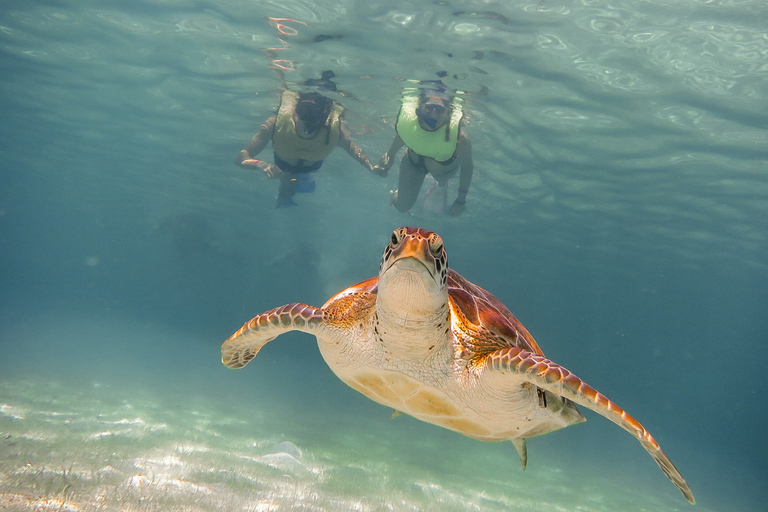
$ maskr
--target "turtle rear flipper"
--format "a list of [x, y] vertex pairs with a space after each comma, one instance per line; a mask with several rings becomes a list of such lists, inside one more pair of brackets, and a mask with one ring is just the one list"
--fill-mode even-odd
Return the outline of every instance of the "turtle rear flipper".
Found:
[[520, 458], [521, 466], [524, 472], [525, 468], [526, 470], [528, 456], [527, 455], [527, 449], [525, 439], [513, 439], [511, 441], [517, 452]]

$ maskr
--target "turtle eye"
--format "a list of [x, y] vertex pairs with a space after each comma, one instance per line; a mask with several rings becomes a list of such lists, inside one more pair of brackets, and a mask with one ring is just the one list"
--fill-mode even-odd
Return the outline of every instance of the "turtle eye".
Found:
[[396, 246], [402, 241], [403, 237], [402, 229], [398, 229], [393, 232], [391, 239], [391, 244], [394, 248]]
[[429, 244], [431, 253], [435, 256], [440, 256], [443, 250], [443, 241], [438, 235], [434, 234], [429, 238]]

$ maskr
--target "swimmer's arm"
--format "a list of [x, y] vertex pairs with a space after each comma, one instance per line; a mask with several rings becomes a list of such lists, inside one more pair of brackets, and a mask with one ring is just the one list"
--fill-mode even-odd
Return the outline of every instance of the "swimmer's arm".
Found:
[[262, 172], [271, 179], [276, 178], [283, 174], [277, 165], [264, 161], [253, 158], [263, 150], [272, 138], [274, 132], [276, 117], [270, 117], [259, 129], [257, 132], [236, 157], [235, 163], [243, 167], [252, 167]]
[[389, 149], [381, 158], [378, 164], [373, 168], [373, 172], [382, 176], [386, 176], [387, 172], [394, 162], [393, 160], [398, 151], [405, 145], [400, 136], [396, 134], [395, 138], [392, 143]]
[[[275, 126], [276, 118], [272, 116], [264, 122], [257, 132], [236, 157], [235, 164], [246, 166], [255, 166], [253, 162], [254, 157], [260, 153], [266, 146], [272, 138]], [[249, 160], [251, 162], [245, 162]]]
[[469, 138], [466, 133], [462, 130], [459, 135], [458, 156], [461, 168], [457, 198], [452, 205], [449, 211], [450, 216], [457, 216], [464, 212], [466, 199], [473, 176], [474, 168], [471, 143]]
[[343, 148], [346, 152], [367, 169], [372, 172], [372, 166], [368, 158], [360, 147], [352, 140], [351, 135], [345, 126], [341, 124], [340, 129], [341, 136], [338, 145]]
[[470, 140], [466, 133], [462, 130], [459, 137], [460, 151], [459, 156], [461, 168], [459, 184], [459, 190], [457, 200], [461, 201], [465, 201], [472, 180], [474, 169], [472, 154], [472, 148]]

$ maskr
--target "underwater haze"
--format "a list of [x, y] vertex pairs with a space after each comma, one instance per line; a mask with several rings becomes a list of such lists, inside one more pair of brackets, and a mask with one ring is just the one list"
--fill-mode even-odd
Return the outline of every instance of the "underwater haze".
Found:
[[[763, 0], [316, 0], [29, 0], [0, 6], [0, 509], [24, 511], [403, 511], [758, 512], [768, 505], [768, 415], [765, 396], [768, 330], [768, 4]], [[299, 332], [281, 336], [242, 371], [222, 366], [220, 344], [254, 315], [290, 302], [321, 306], [332, 294], [375, 275], [393, 229], [408, 224], [440, 233], [452, 268], [499, 298], [529, 330], [547, 355], [608, 396], [644, 424], [687, 480], [697, 501], [693, 509], [631, 436], [599, 415], [583, 410], [588, 422], [528, 440], [529, 464], [524, 472], [511, 443], [483, 443], [388, 410], [341, 383], [324, 363], [313, 337]], [[315, 174], [316, 191], [296, 195], [297, 207], [275, 208], [276, 182], [233, 161], [264, 120], [276, 113], [282, 89], [294, 89], [332, 69], [338, 90], [327, 94], [346, 108], [345, 124], [373, 163], [389, 148], [403, 91], [416, 81], [441, 80], [463, 97], [464, 126], [472, 141], [475, 171], [462, 216], [435, 212], [420, 200], [407, 215], [389, 205], [401, 155], [386, 178], [372, 175], [338, 148]], [[457, 196], [457, 177], [448, 184], [449, 202]], [[258, 157], [272, 162], [270, 145]]]

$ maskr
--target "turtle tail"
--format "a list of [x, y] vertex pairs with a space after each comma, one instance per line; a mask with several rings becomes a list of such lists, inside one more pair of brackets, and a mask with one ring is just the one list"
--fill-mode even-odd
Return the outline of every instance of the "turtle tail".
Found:
[[618, 425], [635, 437], [652, 457], [664, 473], [681, 492], [692, 505], [695, 501], [688, 484], [648, 431], [635, 419], [612, 401], [565, 368], [543, 357], [530, 352], [514, 348], [506, 348], [491, 353], [487, 359], [488, 367], [502, 371], [511, 371], [524, 376], [530, 382], [541, 388], [564, 397], [601, 415]]
[[314, 334], [317, 327], [321, 325], [324, 313], [322, 309], [299, 303], [294, 303], [282, 306], [258, 315], [245, 324], [241, 328], [222, 344], [222, 361], [227, 367], [236, 369], [243, 368], [256, 356], [263, 346], [283, 333], [296, 330]]

